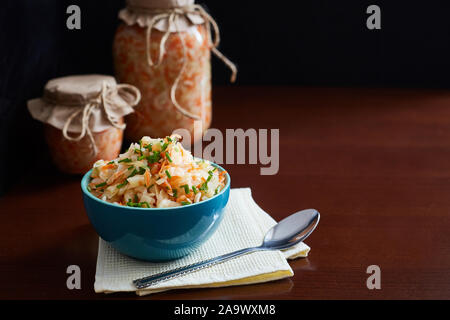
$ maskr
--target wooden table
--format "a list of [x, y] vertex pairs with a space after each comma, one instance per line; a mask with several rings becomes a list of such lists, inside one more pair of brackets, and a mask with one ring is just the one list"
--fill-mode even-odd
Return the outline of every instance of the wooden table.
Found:
[[[225, 165], [233, 179], [233, 187], [251, 187], [256, 202], [278, 220], [297, 210], [312, 207], [320, 211], [323, 217], [317, 229], [306, 242], [313, 248], [309, 257], [290, 262], [295, 275], [291, 278], [264, 284], [223, 288], [173, 291], [140, 298], [132, 294], [96, 295], [93, 289], [98, 239], [84, 212], [78, 178], [44, 172], [18, 182], [0, 201], [1, 224], [0, 279], [0, 298], [20, 298], [159, 299], [411, 299], [450, 298], [450, 91], [430, 90], [270, 87], [221, 87], [214, 90], [214, 114], [213, 127], [223, 130], [227, 128], [280, 128], [280, 169], [278, 175], [264, 176], [259, 175], [260, 165]], [[80, 265], [82, 273], [82, 289], [69, 291], [66, 287], [66, 267], [73, 264]], [[378, 265], [381, 269], [381, 290], [368, 290], [366, 285], [368, 265]]]

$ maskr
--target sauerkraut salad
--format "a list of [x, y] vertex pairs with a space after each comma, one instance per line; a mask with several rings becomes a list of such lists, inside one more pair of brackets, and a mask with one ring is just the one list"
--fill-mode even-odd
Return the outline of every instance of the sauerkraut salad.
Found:
[[154, 208], [176, 207], [199, 202], [212, 197], [220, 192], [225, 187], [225, 171], [220, 171], [208, 161], [201, 159], [194, 158], [191, 153], [183, 148], [178, 135], [174, 135], [159, 139], [155, 139], [145, 136], [137, 143], [132, 143], [127, 151], [114, 160], [110, 161], [100, 160], [94, 164], [88, 189], [94, 196], [105, 201], [131, 207]]

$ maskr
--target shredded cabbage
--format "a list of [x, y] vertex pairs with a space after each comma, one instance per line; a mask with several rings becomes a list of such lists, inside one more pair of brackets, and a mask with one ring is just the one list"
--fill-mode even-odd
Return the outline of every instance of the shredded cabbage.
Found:
[[174, 135], [159, 139], [155, 139], [145, 136], [137, 143], [132, 143], [127, 151], [112, 161], [99, 160], [94, 164], [89, 185], [92, 194], [100, 199], [109, 202], [132, 207], [155, 208], [173, 207], [195, 203], [208, 199], [219, 193], [225, 187], [225, 172], [219, 170], [208, 161], [194, 158], [190, 152], [184, 149], [179, 141], [180, 135]]

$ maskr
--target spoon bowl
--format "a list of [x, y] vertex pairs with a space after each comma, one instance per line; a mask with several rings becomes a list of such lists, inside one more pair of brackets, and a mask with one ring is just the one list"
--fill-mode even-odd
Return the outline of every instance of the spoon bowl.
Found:
[[279, 222], [266, 233], [263, 243], [260, 247], [267, 249], [282, 249], [290, 247], [306, 239], [314, 230], [318, 224], [320, 219], [320, 213], [314, 209], [307, 209], [298, 212], [287, 217]]

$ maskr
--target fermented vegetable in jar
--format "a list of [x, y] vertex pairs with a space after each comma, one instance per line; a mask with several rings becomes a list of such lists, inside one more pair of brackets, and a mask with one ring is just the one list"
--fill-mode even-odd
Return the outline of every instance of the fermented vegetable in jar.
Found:
[[[142, 98], [134, 113], [127, 117], [126, 138], [135, 141], [144, 136], [156, 137], [169, 135], [176, 129], [187, 129], [194, 136], [194, 121], [201, 121], [202, 132], [210, 126], [212, 116], [211, 93], [211, 65], [210, 61], [211, 51], [226, 63], [232, 69], [232, 82], [235, 78], [237, 67], [218, 51], [219, 37], [217, 24], [205, 10], [191, 0], [128, 0], [126, 8], [120, 12], [119, 16], [123, 22], [118, 28], [115, 36], [113, 52], [116, 77], [119, 81], [135, 85], [141, 92]], [[215, 37], [211, 37], [211, 25], [213, 26]]]
[[33, 118], [45, 124], [44, 130], [45, 136], [53, 161], [61, 171], [75, 174], [84, 173], [89, 170], [98, 159], [113, 159], [119, 155], [123, 138], [123, 131], [125, 127], [123, 117], [133, 111], [132, 107], [136, 105], [140, 98], [139, 89], [126, 84], [117, 84], [113, 77], [100, 75], [85, 75], [83, 76], [72, 76], [53, 79], [45, 85], [43, 97], [28, 101], [28, 108]]
[[111, 127], [102, 131], [93, 133], [93, 137], [97, 150], [95, 154], [92, 151], [91, 142], [87, 136], [78, 141], [72, 141], [65, 138], [62, 131], [50, 125], [46, 124], [44, 128], [44, 134], [53, 161], [59, 170], [67, 173], [78, 174], [87, 172], [98, 159], [114, 159], [120, 152], [123, 140], [123, 130], [115, 127]]

